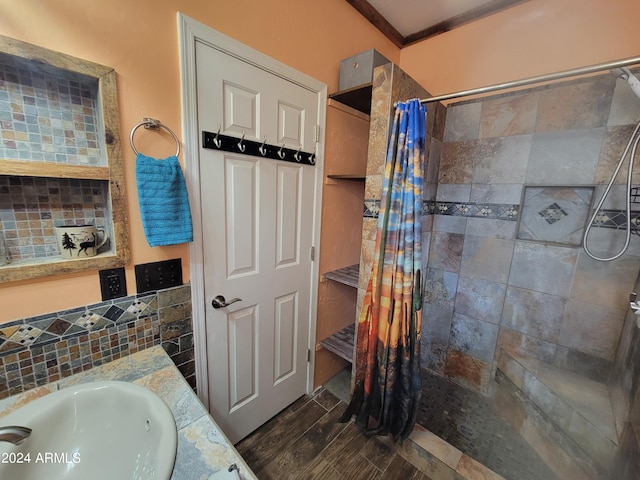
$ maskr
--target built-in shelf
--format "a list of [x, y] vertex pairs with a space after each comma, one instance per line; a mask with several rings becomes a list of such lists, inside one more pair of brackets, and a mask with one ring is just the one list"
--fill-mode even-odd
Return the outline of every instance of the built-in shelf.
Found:
[[355, 340], [355, 323], [340, 330], [331, 336], [321, 341], [320, 344], [323, 348], [332, 352], [351, 363], [353, 359]]
[[366, 176], [362, 175], [352, 174], [330, 174], [326, 176], [328, 177], [327, 178], [338, 180], [364, 181], [366, 180]]
[[0, 159], [0, 171], [2, 175], [17, 176], [43, 177], [60, 178], [69, 178], [99, 180], [109, 180], [110, 176], [110, 171], [109, 167], [61, 164], [50, 162], [39, 162], [5, 159]]
[[343, 90], [330, 95], [329, 98], [349, 106], [365, 114], [369, 115], [371, 110], [372, 88], [372, 83], [368, 83], [363, 85], [349, 89]]
[[323, 276], [327, 279], [343, 284], [356, 288], [358, 288], [359, 280], [359, 264], [355, 264], [350, 266], [324, 273]]

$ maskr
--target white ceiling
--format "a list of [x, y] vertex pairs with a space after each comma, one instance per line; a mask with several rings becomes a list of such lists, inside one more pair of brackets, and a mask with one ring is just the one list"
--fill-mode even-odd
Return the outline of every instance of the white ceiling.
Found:
[[465, 24], [496, 13], [528, 0], [345, 0], [350, 4], [398, 46], [402, 47], [445, 32]]
[[433, 26], [481, 6], [492, 2], [492, 0], [367, 0], [400, 34], [405, 37]]

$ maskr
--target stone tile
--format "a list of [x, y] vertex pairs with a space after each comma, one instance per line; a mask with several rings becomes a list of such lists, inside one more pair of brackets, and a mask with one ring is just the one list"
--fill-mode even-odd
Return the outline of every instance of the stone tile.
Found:
[[248, 479], [256, 479], [243, 459], [230, 444], [224, 435], [212, 422], [207, 415], [178, 431], [178, 446], [176, 458], [176, 464], [171, 479], [194, 478], [207, 478], [212, 474], [220, 469], [219, 465], [229, 465], [236, 463], [240, 469], [242, 477]]
[[424, 302], [436, 306], [453, 308], [456, 292], [458, 280], [458, 274], [437, 269], [432, 268], [428, 268], [425, 280], [424, 291]]
[[616, 79], [609, 75], [604, 75], [599, 78], [581, 82], [574, 82], [553, 86], [540, 92], [538, 106], [536, 126], [536, 132], [542, 132], [594, 128], [606, 125]]
[[614, 362], [579, 350], [574, 348], [558, 345], [553, 361], [553, 365], [570, 372], [576, 373], [596, 381], [606, 383], [610, 377], [613, 367]]
[[462, 456], [462, 452], [417, 423], [409, 437], [409, 439], [454, 470], [456, 469]]
[[620, 259], [610, 262], [599, 262], [588, 257], [584, 251], [580, 251], [571, 292], [571, 298], [616, 309], [622, 308], [625, 312], [629, 298], [629, 287], [634, 284], [640, 268], [640, 257], [625, 255]]
[[466, 480], [459, 474], [453, 469], [434, 455], [417, 445], [412, 441], [405, 441], [398, 447], [398, 454], [407, 461], [426, 474], [429, 479], [438, 480]]
[[614, 360], [624, 321], [624, 312], [604, 306], [577, 300], [569, 299], [562, 324], [562, 330], [559, 336], [559, 343], [610, 361]]
[[515, 234], [517, 222], [507, 220], [480, 218], [469, 218], [467, 224], [466, 234], [485, 237], [505, 239], [511, 240], [515, 239]]
[[439, 183], [436, 198], [437, 201], [442, 202], [463, 202], [461, 203], [469, 202], [471, 190], [471, 184], [447, 184]]
[[465, 238], [463, 235], [438, 232], [432, 233], [432, 246], [429, 255], [429, 267], [439, 269], [451, 272], [459, 272], [463, 251], [463, 245]]
[[482, 278], [500, 283], [506, 283], [509, 275], [509, 270], [511, 265], [514, 241], [501, 239], [487, 238], [467, 235], [464, 240], [464, 246], [460, 268], [461, 275], [471, 277]]
[[480, 140], [473, 157], [473, 183], [486, 184], [506, 184], [523, 183], [527, 174], [527, 167], [533, 139], [532, 135], [519, 135], [521, 136], [486, 139]]
[[516, 241], [508, 284], [568, 298], [578, 257], [577, 249], [520, 241]]
[[523, 187], [521, 183], [512, 184], [486, 184], [474, 183], [471, 188], [470, 201], [480, 203], [516, 204], [521, 204], [522, 189]]
[[444, 131], [444, 141], [447, 142], [468, 140], [477, 139], [479, 134], [482, 106], [482, 102], [477, 102], [459, 105], [450, 105], [447, 109], [445, 130]]
[[504, 480], [504, 477], [497, 474], [467, 455], [463, 455], [458, 465], [457, 472], [463, 476], [468, 480]]
[[544, 340], [556, 342], [560, 334], [562, 328], [566, 302], [565, 298], [526, 289], [507, 286], [501, 325]]
[[501, 350], [498, 359], [498, 367], [505, 375], [510, 380], [518, 387], [522, 389], [524, 384], [524, 377], [525, 371], [524, 367], [505, 350]]
[[473, 141], [455, 142], [449, 142], [443, 144], [438, 176], [438, 184], [468, 184], [472, 183], [473, 175], [473, 163], [478, 151], [478, 140]]
[[596, 170], [604, 133], [604, 127], [595, 129], [578, 130], [544, 133], [538, 133], [534, 137], [526, 178], [526, 182], [530, 184], [547, 185], [581, 185], [594, 183]]
[[555, 343], [545, 341], [505, 327], [501, 327], [498, 336], [497, 347], [501, 349], [505, 349], [527, 356], [551, 363], [553, 361], [557, 346]]
[[[609, 127], [605, 130], [602, 146], [597, 165], [594, 183], [607, 184], [615, 170], [634, 130], [634, 125], [621, 125]], [[626, 175], [628, 171], [628, 157], [622, 168], [616, 177], [615, 184], [626, 184]], [[633, 177], [637, 179], [640, 174], [640, 162], [635, 162], [633, 170]], [[640, 99], [636, 99], [639, 103]]]
[[445, 360], [450, 337], [451, 324], [453, 317], [453, 308], [444, 308], [425, 304], [423, 307], [423, 313], [421, 343], [421, 364], [423, 368], [428, 368], [441, 373], [444, 371]]
[[450, 347], [473, 357], [484, 361], [490, 364], [493, 360], [497, 338], [498, 330], [498, 326], [494, 324], [475, 319], [458, 313], [454, 313], [451, 329]]
[[191, 290], [189, 285], [184, 285], [176, 287], [158, 291], [157, 294], [158, 308], [166, 307], [167, 306], [191, 302]]
[[456, 312], [484, 321], [496, 324], [500, 322], [506, 288], [506, 285], [482, 279], [470, 277], [460, 277], [458, 281], [458, 287], [455, 299], [455, 304]]
[[447, 215], [434, 215], [434, 231], [451, 233], [464, 234], [465, 232], [468, 219], [466, 217]]
[[150, 390], [160, 396], [171, 409], [176, 422], [176, 428], [179, 430], [195, 421], [207, 413], [202, 404], [193, 395], [185, 381], [175, 367], [169, 366], [152, 373], [133, 382]]
[[428, 152], [428, 157], [426, 160], [425, 172], [424, 179], [426, 183], [438, 183], [440, 165], [442, 156], [443, 146], [443, 142], [432, 137]]
[[477, 391], [486, 392], [489, 386], [491, 378], [491, 365], [479, 359], [477, 359], [457, 350], [449, 350], [447, 357], [444, 371], [446, 375], [456, 382], [469, 387]]
[[549, 416], [551, 420], [565, 430], [568, 425], [572, 412], [571, 407], [554, 394], [552, 391], [533, 374], [528, 371], [524, 372], [523, 390], [534, 403], [539, 407]]
[[616, 81], [610, 110], [607, 125], [611, 126], [616, 125], [622, 125], [637, 124], [640, 120], [640, 100], [631, 89], [626, 80], [622, 79], [616, 79]]
[[594, 425], [586, 421], [580, 413], [574, 410], [571, 415], [567, 431], [576, 442], [599, 464], [606, 468], [611, 466], [616, 454], [616, 447], [614, 443], [603, 435]]
[[530, 93], [512, 95], [486, 100], [482, 102], [482, 107], [479, 134], [480, 138], [509, 136], [529, 134], [534, 132], [537, 112], [538, 92], [528, 92]]

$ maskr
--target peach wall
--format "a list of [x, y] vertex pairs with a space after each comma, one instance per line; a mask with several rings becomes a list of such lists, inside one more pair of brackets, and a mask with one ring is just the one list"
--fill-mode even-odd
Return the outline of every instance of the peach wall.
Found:
[[494, 15], [463, 26], [401, 50], [400, 67], [427, 89], [432, 95], [441, 94], [513, 80], [640, 55], [640, 29], [637, 22], [640, 17], [640, 1], [634, 0], [531, 0]]
[[[128, 291], [133, 294], [136, 286], [132, 265], [178, 257], [182, 259], [185, 282], [189, 277], [187, 245], [150, 248], [144, 238], [137, 203], [133, 154], [128, 144], [129, 130], [145, 116], [158, 118], [180, 135], [180, 67], [176, 12], [181, 12], [274, 58], [326, 83], [330, 93], [338, 89], [339, 60], [373, 47], [393, 61], [399, 61], [399, 50], [364, 19], [344, 0], [327, 0], [320, 2], [301, 2], [297, 0], [272, 0], [268, 2], [256, 0], [136, 0], [82, 1], [0, 0], [0, 34], [109, 66], [116, 69], [132, 254], [132, 264], [126, 268]], [[101, 299], [97, 271], [0, 285], [0, 323], [16, 319], [97, 302]], [[170, 138], [139, 130], [135, 137], [138, 150], [153, 156], [165, 157], [173, 153], [175, 148]]]

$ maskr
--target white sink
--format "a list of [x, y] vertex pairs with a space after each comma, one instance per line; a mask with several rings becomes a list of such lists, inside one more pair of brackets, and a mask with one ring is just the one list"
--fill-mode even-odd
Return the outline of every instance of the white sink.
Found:
[[177, 430], [172, 412], [162, 399], [146, 388], [126, 382], [104, 381], [69, 387], [42, 397], [7, 415], [0, 418], [0, 427], [14, 425], [32, 429], [31, 435], [18, 445], [0, 441], [0, 479], [25, 480], [98, 480], [125, 480], [169, 479], [172, 473], [177, 447]]

